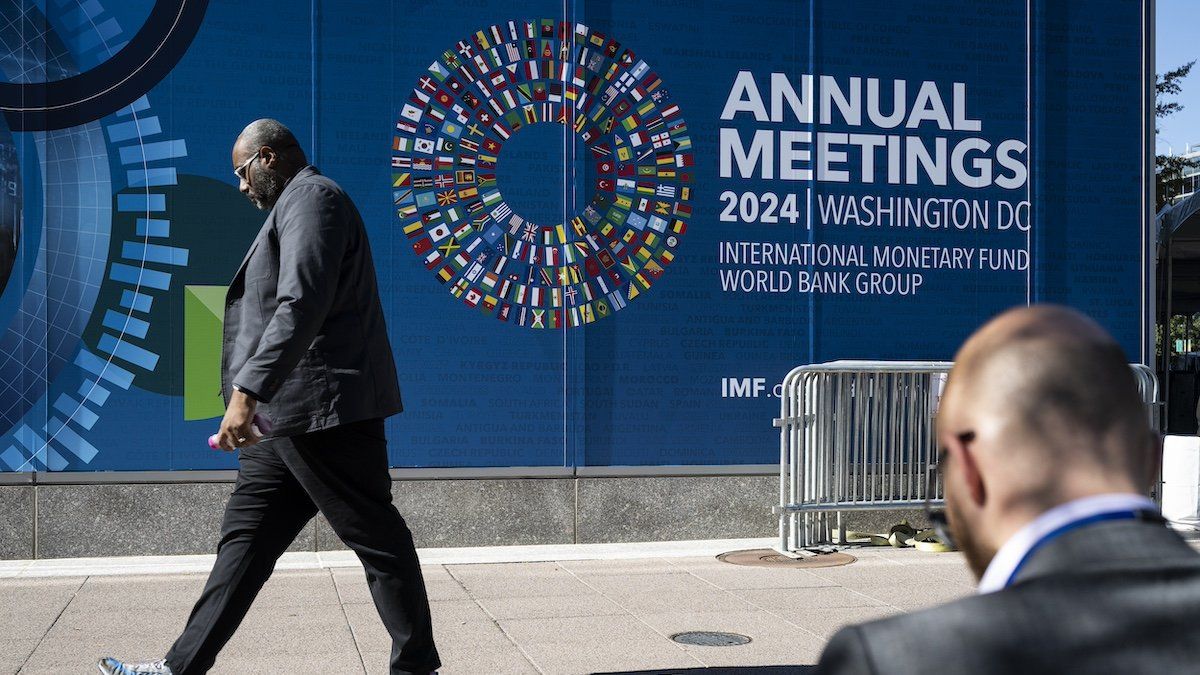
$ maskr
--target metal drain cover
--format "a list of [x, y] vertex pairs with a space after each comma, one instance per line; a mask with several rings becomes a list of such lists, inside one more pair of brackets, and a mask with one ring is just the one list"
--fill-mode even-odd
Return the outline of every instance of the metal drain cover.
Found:
[[673, 635], [671, 639], [678, 643], [692, 645], [714, 647], [723, 647], [743, 645], [752, 641], [750, 637], [734, 633], [703, 631], [692, 631]]
[[717, 558], [724, 562], [737, 565], [779, 568], [820, 568], [846, 565], [856, 561], [854, 557], [848, 554], [840, 552], [819, 553], [814, 555], [802, 558], [794, 558], [783, 555], [772, 549], [751, 549], [720, 554]]

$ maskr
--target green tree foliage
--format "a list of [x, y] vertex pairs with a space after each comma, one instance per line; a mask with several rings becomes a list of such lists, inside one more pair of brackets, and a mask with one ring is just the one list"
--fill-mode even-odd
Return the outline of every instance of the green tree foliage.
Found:
[[[1185, 159], [1181, 157], [1168, 155], [1155, 155], [1156, 175], [1156, 211], [1160, 210], [1163, 206], [1172, 202], [1182, 191], [1182, 177], [1184, 170], [1200, 165], [1196, 159]], [[1165, 118], [1183, 109], [1182, 104], [1168, 99], [1182, 92], [1181, 80], [1187, 77], [1196, 62], [1192, 61], [1160, 75], [1156, 74], [1155, 95], [1155, 119]]]

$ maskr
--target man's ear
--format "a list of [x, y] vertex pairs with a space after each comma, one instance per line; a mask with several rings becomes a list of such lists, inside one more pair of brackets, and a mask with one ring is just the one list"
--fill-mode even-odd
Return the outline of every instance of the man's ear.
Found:
[[965, 432], [956, 435], [946, 446], [948, 452], [952, 458], [950, 470], [961, 472], [960, 476], [967, 489], [968, 495], [977, 507], [982, 507], [986, 501], [987, 491], [974, 450], [975, 433], [971, 432]]
[[269, 146], [264, 146], [259, 147], [258, 152], [262, 157], [261, 163], [268, 168], [274, 168], [280, 156]]

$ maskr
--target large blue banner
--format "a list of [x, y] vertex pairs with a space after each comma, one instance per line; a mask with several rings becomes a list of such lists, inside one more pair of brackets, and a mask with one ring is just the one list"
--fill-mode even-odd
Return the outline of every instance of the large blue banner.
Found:
[[1145, 7], [1139, 2], [951, 1], [888, 2], [768, 1], [748, 5], [690, 0], [587, 2], [394, 2], [129, 0], [0, 0], [3, 11], [0, 256], [0, 471], [230, 469], [235, 459], [205, 446], [222, 413], [216, 389], [223, 290], [265, 217], [238, 192], [229, 153], [239, 131], [256, 117], [276, 117], [294, 130], [313, 164], [348, 190], [367, 222], [407, 411], [388, 422], [394, 467], [763, 465], [777, 460], [777, 383], [796, 365], [839, 359], [947, 359], [979, 322], [1009, 306], [1045, 301], [1072, 304], [1102, 321], [1135, 360], [1145, 356]]

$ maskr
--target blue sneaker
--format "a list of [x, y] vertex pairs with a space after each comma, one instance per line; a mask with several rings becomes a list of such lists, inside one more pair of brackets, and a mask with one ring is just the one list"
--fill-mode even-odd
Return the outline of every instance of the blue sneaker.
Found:
[[153, 662], [136, 664], [127, 664], [110, 657], [105, 657], [98, 662], [99, 671], [103, 675], [173, 675], [172, 670], [166, 665], [165, 660], [161, 660]]

